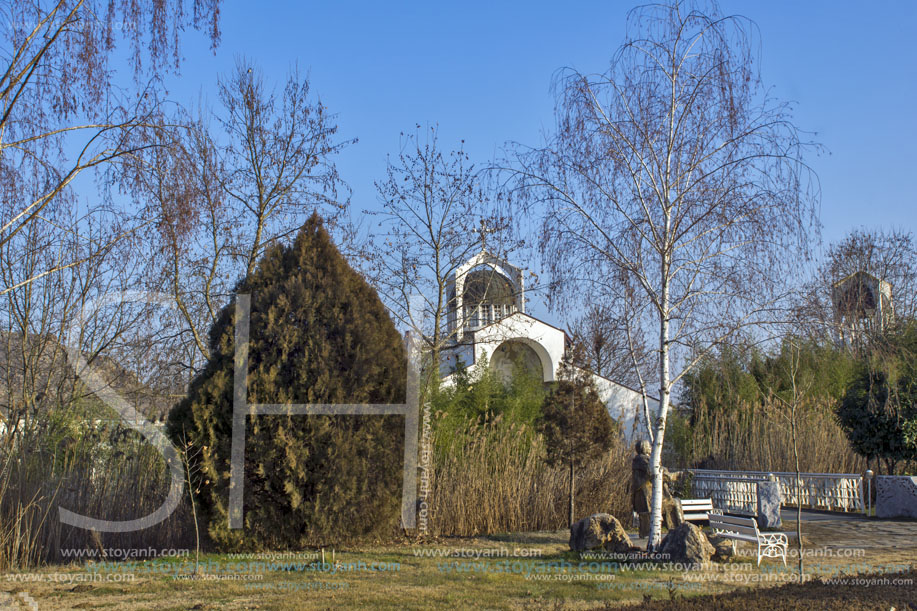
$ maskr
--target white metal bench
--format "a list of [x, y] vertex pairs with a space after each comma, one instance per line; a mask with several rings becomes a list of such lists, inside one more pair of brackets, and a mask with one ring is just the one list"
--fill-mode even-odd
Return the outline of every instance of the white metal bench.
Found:
[[732, 540], [733, 550], [735, 552], [737, 541], [746, 541], [757, 544], [757, 562], [759, 566], [763, 557], [782, 558], [785, 566], [788, 543], [788, 539], [785, 533], [760, 533], [755, 518], [747, 518], [717, 515], [709, 515], [709, 523], [711, 528], [716, 534]]
[[692, 522], [702, 522], [708, 520], [708, 514], [721, 514], [722, 512], [714, 508], [712, 503], [712, 499], [708, 498], [706, 499], [681, 499], [680, 502], [685, 521]]

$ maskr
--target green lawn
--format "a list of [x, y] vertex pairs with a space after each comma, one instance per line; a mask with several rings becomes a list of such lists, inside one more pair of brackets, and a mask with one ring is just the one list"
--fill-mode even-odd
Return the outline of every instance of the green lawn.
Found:
[[0, 588], [16, 596], [25, 591], [42, 609], [81, 608], [138, 609], [270, 609], [341, 608], [409, 609], [518, 608], [599, 608], [643, 601], [645, 597], [662, 600], [729, 591], [746, 585], [757, 587], [784, 583], [788, 574], [770, 559], [761, 570], [747, 559], [695, 571], [661, 568], [623, 567], [609, 559], [583, 557], [566, 549], [567, 530], [554, 533], [529, 533], [467, 539], [448, 539], [417, 545], [406, 544], [339, 550], [326, 550], [324, 565], [319, 552], [311, 549], [294, 557], [284, 553], [241, 556], [209, 554], [201, 556], [199, 574], [192, 579], [193, 557], [104, 564], [75, 564], [64, 567], [48, 567], [33, 573], [7, 573]]

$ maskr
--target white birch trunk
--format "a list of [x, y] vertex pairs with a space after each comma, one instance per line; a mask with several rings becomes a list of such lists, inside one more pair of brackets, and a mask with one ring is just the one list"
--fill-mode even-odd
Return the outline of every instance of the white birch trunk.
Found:
[[667, 415], [669, 407], [669, 377], [670, 379], [668, 344], [667, 338], [668, 332], [668, 320], [664, 319], [662, 324], [663, 339], [661, 343], [660, 370], [660, 391], [659, 412], [653, 425], [653, 437], [651, 457], [651, 465], [653, 476], [653, 489], [651, 509], [651, 525], [647, 547], [648, 551], [652, 551], [657, 548], [661, 540], [662, 519], [663, 483], [663, 473], [661, 461]]
[[[659, 363], [660, 383], [659, 410], [653, 426], [653, 435], [651, 457], [651, 465], [653, 476], [653, 488], [651, 508], [651, 524], [647, 546], [647, 551], [654, 551], [659, 545], [661, 541], [663, 490], [663, 474], [661, 461], [667, 417], [670, 399], [669, 392], [670, 388], [669, 315], [669, 289], [668, 280], [669, 260], [667, 255], [663, 255], [661, 269], [662, 284], [660, 310], [660, 359]], [[668, 235], [669, 221], [667, 217], [666, 222], [666, 235]]]

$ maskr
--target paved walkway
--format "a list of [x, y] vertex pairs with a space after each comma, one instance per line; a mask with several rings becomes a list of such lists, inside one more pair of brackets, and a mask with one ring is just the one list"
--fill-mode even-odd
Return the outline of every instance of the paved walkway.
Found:
[[[909, 520], [890, 520], [865, 517], [861, 514], [832, 514], [817, 512], [803, 512], [803, 537], [824, 547], [839, 549], [859, 548], [869, 550], [886, 550], [890, 552], [900, 552], [906, 550], [910, 553], [917, 553], [917, 521]], [[789, 531], [795, 528], [795, 511], [782, 512], [783, 525], [781, 530]]]
[[[855, 512], [838, 512], [818, 511], [802, 509], [802, 522], [829, 521], [865, 521], [869, 519], [863, 513]], [[784, 521], [796, 521], [797, 509], [790, 507], [788, 508], [781, 508], [781, 519]]]
[[[840, 550], [860, 549], [869, 551], [870, 556], [877, 554], [903, 561], [917, 562], [917, 521], [910, 520], [887, 520], [867, 517], [860, 513], [824, 512], [804, 509], [802, 513], [803, 533], [806, 547]], [[782, 526], [779, 530], [790, 534], [795, 532], [796, 508], [786, 508], [781, 511]], [[646, 538], [637, 538], [634, 532], [630, 537], [635, 545], [645, 548]]]

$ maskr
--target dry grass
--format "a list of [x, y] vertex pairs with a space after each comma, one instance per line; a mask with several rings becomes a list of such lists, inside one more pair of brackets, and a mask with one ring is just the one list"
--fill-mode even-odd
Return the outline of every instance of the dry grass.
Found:
[[[0, 503], [0, 569], [23, 568], [68, 561], [62, 550], [85, 549], [194, 549], [194, 534], [188, 499], [166, 521], [142, 531], [126, 533], [98, 533], [63, 525], [58, 518], [59, 506], [83, 515], [112, 520], [126, 520], [146, 515], [159, 506], [169, 489], [169, 473], [158, 453], [140, 440], [122, 441], [116, 451], [104, 443], [94, 451], [71, 449], [56, 457], [42, 453], [22, 454], [15, 450], [8, 453], [0, 484], [3, 494]], [[546, 466], [544, 439], [526, 426], [499, 421], [478, 425], [471, 424], [439, 445], [432, 480], [431, 535], [472, 535], [567, 528], [568, 469]], [[630, 454], [621, 446], [577, 471], [576, 516], [607, 511], [623, 519], [630, 515], [629, 496]]]
[[[149, 529], [131, 533], [96, 533], [63, 525], [58, 518], [59, 506], [84, 515], [113, 520], [132, 519], [149, 513], [161, 504], [169, 487], [169, 474], [160, 456], [140, 439], [123, 439], [115, 446], [97, 441], [80, 448], [60, 448], [57, 453], [19, 451], [17, 445], [2, 455], [0, 482], [0, 569], [66, 561], [63, 549], [194, 549], [194, 532], [187, 498], [169, 519]], [[498, 420], [481, 424], [468, 423], [459, 430], [437, 430], [431, 482], [429, 533], [434, 536], [473, 536], [497, 533], [550, 531], [567, 528], [568, 469], [546, 465], [544, 439], [529, 427]], [[791, 470], [793, 464], [790, 437], [778, 414], [752, 410], [737, 410], [713, 420], [701, 418], [689, 434], [686, 453], [693, 464], [709, 468], [768, 470]], [[603, 511], [610, 513], [626, 524], [630, 516], [630, 448], [619, 442], [608, 454], [576, 471], [576, 518]], [[828, 412], [810, 409], [800, 421], [801, 469], [812, 472], [860, 472], [865, 463], [851, 451], [843, 433]]]
[[[431, 534], [468, 536], [493, 533], [561, 529], [567, 526], [569, 475], [566, 467], [551, 467], [545, 463], [545, 445], [542, 437], [521, 424], [505, 424], [499, 421], [482, 424], [468, 424], [461, 434], [454, 434], [438, 446], [433, 473]], [[599, 512], [611, 513], [622, 519], [630, 516], [630, 452], [620, 444], [601, 459], [589, 464], [576, 472], [576, 515], [580, 517]]]

